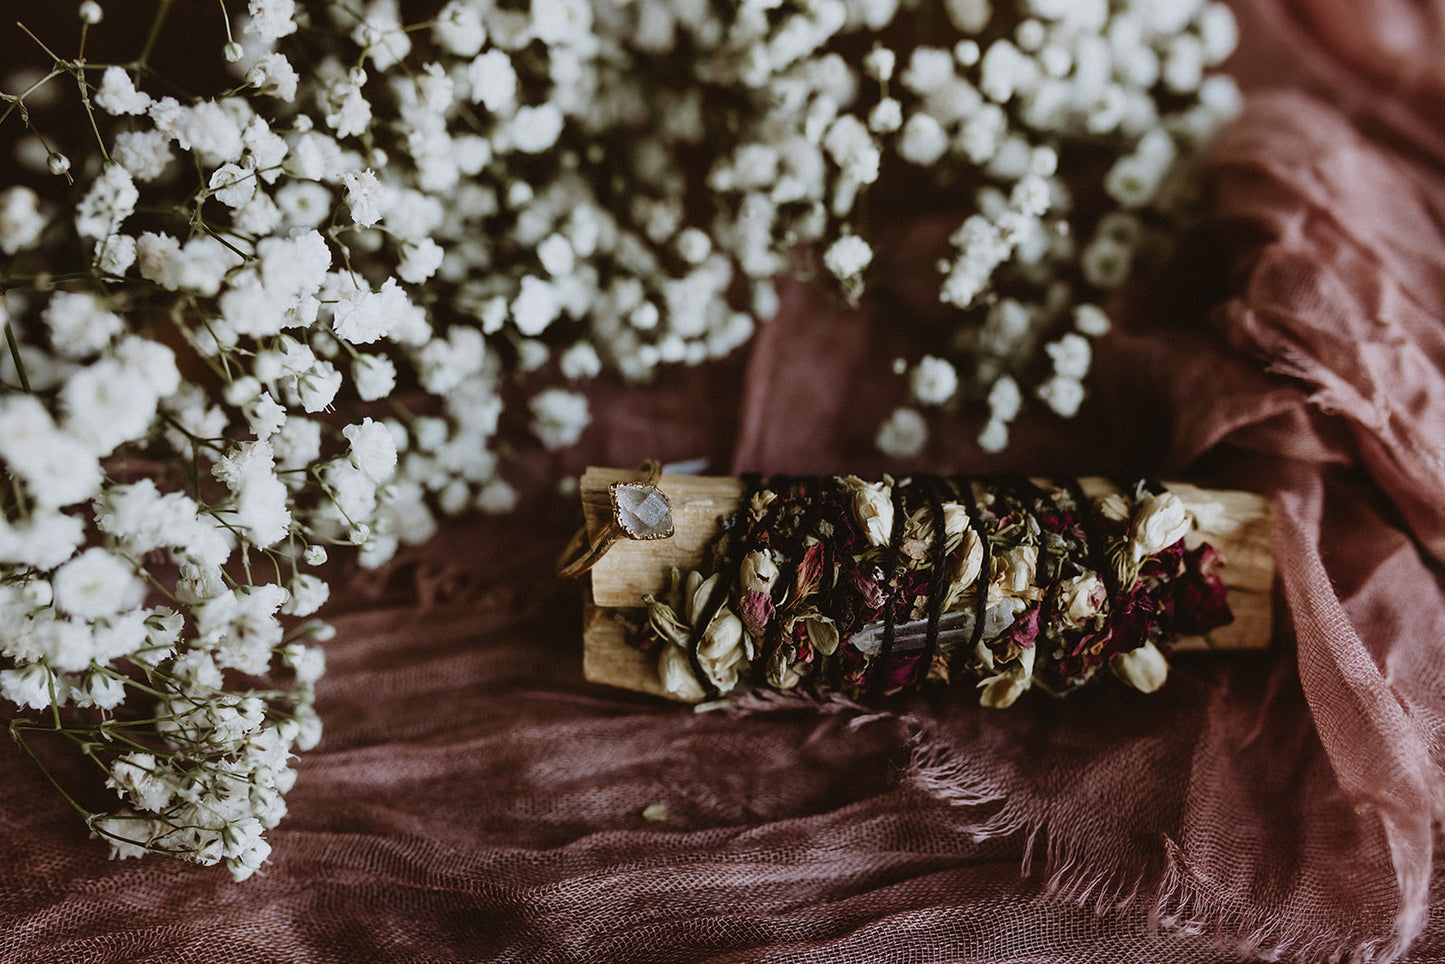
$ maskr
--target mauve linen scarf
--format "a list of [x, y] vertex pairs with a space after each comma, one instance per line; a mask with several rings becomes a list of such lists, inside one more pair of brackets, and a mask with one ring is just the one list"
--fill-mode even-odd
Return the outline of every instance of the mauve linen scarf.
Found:
[[[914, 468], [1088, 472], [1125, 468], [1193, 476], [1270, 493], [1279, 508], [1280, 638], [1270, 653], [1179, 659], [1166, 689], [1150, 698], [1105, 685], [1058, 702], [1030, 695], [1008, 712], [981, 711], [966, 692], [948, 706], [864, 707], [755, 699], [749, 713], [706, 714], [584, 684], [580, 675], [580, 602], [549, 570], [573, 522], [560, 502], [538, 494], [517, 518], [465, 521], [382, 572], [359, 575], [336, 594], [320, 700], [327, 736], [305, 758], [264, 874], [237, 886], [223, 873], [155, 858], [112, 863], [19, 753], [0, 754], [4, 868], [0, 875], [0, 961], [1214, 961], [1264, 957], [1436, 960], [1445, 952], [1435, 825], [1441, 814], [1445, 716], [1445, 186], [1445, 6], [1394, 0], [1264, 0], [1237, 5], [1245, 37], [1233, 67], [1253, 90], [1248, 109], [1208, 161], [1212, 219], [1166, 276], [1119, 303], [1123, 321], [1100, 347], [1092, 400], [1073, 424], [1035, 419], [1001, 458], [973, 460], [966, 425], [944, 426]], [[798, 285], [743, 360], [670, 375], [647, 393], [601, 384], [592, 398], [598, 422], [566, 463], [530, 463], [537, 483], [582, 465], [709, 455], [716, 471], [884, 470], [870, 437], [900, 393], [888, 360], [922, 350], [898, 315], [929, 310], [906, 300], [839, 315]], [[59, 757], [56, 770], [74, 782], [95, 781], [79, 762]], [[666, 820], [641, 815], [661, 802]]]

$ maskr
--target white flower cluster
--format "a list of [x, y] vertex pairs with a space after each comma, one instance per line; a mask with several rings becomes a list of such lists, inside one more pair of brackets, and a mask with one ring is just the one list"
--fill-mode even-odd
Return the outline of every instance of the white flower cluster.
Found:
[[[499, 471], [503, 426], [514, 422], [548, 450], [576, 444], [591, 418], [576, 382], [609, 370], [645, 382], [665, 363], [697, 363], [733, 352], [777, 308], [776, 275], [815, 260], [851, 302], [878, 271], [867, 201], [897, 172], [906, 194], [922, 183], [966, 209], [943, 270], [942, 297], [962, 311], [963, 370], [941, 350], [914, 365], [909, 384], [920, 407], [986, 397], [992, 415], [981, 443], [1000, 448], [1028, 388], [1061, 415], [1078, 409], [1093, 338], [1109, 324], [1081, 295], [1118, 283], [1148, 236], [1144, 209], [1167, 209], [1192, 147], [1235, 106], [1232, 88], [1202, 72], [1229, 52], [1233, 23], [1220, 5], [1199, 0], [1023, 0], [996, 14], [984, 0], [949, 0], [950, 41], [844, 57], [906, 15], [894, 0], [745, 0], [729, 7], [671, 0], [449, 0], [426, 22], [407, 22], [399, 0], [247, 0], [222, 51], [239, 84], [229, 93], [188, 98], [139, 67], [56, 59], [40, 82], [12, 96], [34, 133], [33, 166], [76, 181], [71, 200], [0, 185], [0, 322], [0, 461], [11, 483], [0, 524], [0, 696], [59, 727], [61, 708], [88, 721], [128, 812], [90, 821], [124, 855], [141, 848], [227, 862], [238, 878], [255, 870], [291, 779], [285, 755], [319, 738], [312, 702], [320, 652], [299, 643], [326, 634], [310, 617], [330, 594], [315, 570], [343, 545], [372, 567], [436, 532], [438, 514], [508, 511], [519, 497]], [[44, 93], [69, 77], [84, 88], [94, 157], [41, 135]], [[1069, 223], [1072, 156], [1109, 160], [1105, 187], [1119, 207], [1091, 226]], [[917, 453], [928, 435], [924, 415], [903, 407], [882, 428], [878, 444], [898, 455]], [[160, 700], [132, 730], [121, 703]], [[80, 10], [86, 31], [103, 21], [102, 5], [90, 0]], [[1053, 366], [1046, 379], [1028, 379], [1036, 347]], [[504, 420], [512, 396], [523, 398], [524, 417]]]
[[[633, 33], [668, 49], [679, 35], [702, 54], [692, 62], [692, 87], [659, 99], [647, 151], [685, 157], [688, 145], [721, 130], [723, 142], [709, 141], [707, 186], [716, 244], [757, 288], [789, 266], [789, 253], [810, 245], [851, 302], [860, 295], [875, 254], [864, 227], [877, 219], [869, 198], [964, 212], [941, 267], [940, 300], [958, 312], [950, 360], [926, 358], [912, 374], [913, 402], [924, 407], [987, 401], [989, 418], [979, 442], [986, 450], [1002, 449], [1027, 388], [1059, 416], [1075, 415], [1083, 399], [1091, 339], [1107, 329], [1107, 317], [1093, 303], [1126, 278], [1135, 260], [1165, 239], [1187, 206], [1190, 168], [1200, 143], [1238, 110], [1239, 93], [1229, 78], [1204, 74], [1230, 54], [1236, 41], [1233, 17], [1222, 4], [1205, 0], [1020, 0], [1011, 4], [956, 0], [943, 5], [952, 32], [932, 30], [927, 43], [890, 47], [878, 43], [855, 63], [838, 53], [871, 36], [908, 36], [902, 22], [916, 14], [889, 0], [743, 0], [725, 19], [706, 8], [670, 16], [659, 2], [627, 4]], [[927, 438], [926, 422], [915, 409], [899, 409], [879, 431], [879, 447], [895, 457], [917, 454]], [[1073, 198], [1087, 192], [1107, 198], [1118, 209], [1076, 220]], [[653, 79], [643, 70], [636, 79], [638, 102]], [[1080, 180], [1091, 170], [1108, 171], [1101, 184]], [[1052, 365], [1047, 374], [1037, 371], [1041, 352]]]
[[[1189, 212], [1191, 174], [1200, 145], [1238, 112], [1241, 97], [1231, 78], [1205, 74], [1231, 54], [1237, 40], [1232, 15], [1224, 5], [1204, 0], [1026, 0], [1010, 15], [981, 3], [950, 3], [949, 13], [960, 32], [978, 35], [987, 25], [992, 41], [964, 38], [951, 47], [915, 47], [902, 76], [905, 121], [900, 149], [910, 162], [969, 172], [977, 208], [950, 238], [955, 254], [942, 263], [941, 300], [960, 310], [963, 324], [955, 340], [964, 368], [960, 389], [987, 402], [989, 418], [978, 442], [988, 452], [1006, 446], [1009, 424], [1021, 409], [1026, 386], [1057, 415], [1071, 418], [1082, 404], [1092, 354], [1089, 340], [1109, 330], [1109, 319], [1096, 303], [1127, 278], [1136, 260], [1157, 256]], [[925, 358], [912, 373], [913, 399], [925, 407], [947, 403], [937, 388], [955, 380], [939, 374], [939, 360]], [[1117, 206], [1087, 220], [1074, 218], [1073, 197], [1086, 193]], [[1106, 169], [1102, 185], [1083, 180], [1080, 171]], [[1037, 361], [1040, 346], [1047, 365], [1041, 372]]]

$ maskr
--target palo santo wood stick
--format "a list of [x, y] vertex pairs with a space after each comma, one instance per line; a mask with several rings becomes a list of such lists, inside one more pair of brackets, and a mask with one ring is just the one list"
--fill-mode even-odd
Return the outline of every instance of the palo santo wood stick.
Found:
[[[650, 541], [617, 539], [591, 569], [591, 595], [584, 626], [584, 672], [590, 681], [666, 696], [659, 676], [656, 656], [644, 654], [629, 644], [621, 616], [636, 626], [646, 619], [644, 597], [667, 592], [674, 568], [684, 572], [708, 567], [708, 550], [720, 531], [721, 520], [736, 512], [745, 493], [744, 483], [736, 478], [664, 474], [656, 485], [671, 500], [674, 536]], [[1177, 638], [1171, 644], [1174, 651], [1262, 649], [1271, 640], [1274, 561], [1271, 539], [1274, 512], [1267, 499], [1249, 492], [1206, 489], [1185, 483], [1166, 484], [1193, 516], [1195, 526], [1184, 539], [1187, 549], [1206, 542], [1219, 551], [1225, 563], [1220, 571], [1233, 620], [1206, 635]], [[589, 539], [596, 540], [612, 519], [614, 510], [608, 490], [611, 483], [634, 481], [638, 474], [632, 470], [593, 467], [581, 479], [581, 494]], [[1116, 485], [1101, 477], [1078, 480], [1085, 497], [1101, 497], [1117, 491]], [[897, 638], [905, 642], [923, 634], [922, 621], [898, 626]], [[950, 630], [961, 614], [953, 613], [942, 621], [940, 632], [966, 633], [972, 620], [965, 621], [965, 630]], [[983, 485], [974, 482], [974, 497], [983, 495]]]

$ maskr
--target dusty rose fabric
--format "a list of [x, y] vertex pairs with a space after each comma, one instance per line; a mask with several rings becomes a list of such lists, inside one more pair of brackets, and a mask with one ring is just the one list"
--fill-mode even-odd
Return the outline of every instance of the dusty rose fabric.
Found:
[[[1122, 324], [1100, 347], [1093, 399], [1072, 424], [1034, 418], [1003, 457], [977, 459], [966, 423], [941, 427], [919, 468], [1176, 472], [1270, 493], [1279, 509], [1280, 637], [1270, 653], [1180, 659], [1167, 689], [1152, 699], [1109, 687], [995, 713], [958, 701], [878, 707], [757, 700], [747, 714], [698, 714], [581, 681], [578, 595], [548, 573], [573, 524], [570, 506], [546, 494], [548, 480], [587, 463], [709, 456], [718, 470], [883, 470], [871, 434], [902, 392], [888, 362], [921, 352], [914, 325], [931, 307], [906, 297], [841, 314], [799, 285], [745, 357], [699, 372], [672, 372], [647, 393], [601, 385], [583, 452], [518, 467], [533, 491], [527, 516], [462, 522], [384, 572], [359, 575], [337, 596], [321, 704], [327, 738], [305, 759], [266, 874], [237, 887], [222, 873], [155, 859], [111, 863], [18, 754], [0, 754], [5, 873], [0, 873], [0, 959], [8, 961], [1219, 961], [1265, 957], [1440, 960], [1445, 955], [1438, 850], [1445, 726], [1445, 512], [1445, 129], [1439, 49], [1445, 6], [1394, 0], [1264, 0], [1239, 7], [1246, 38], [1235, 68], [1255, 89], [1248, 112], [1211, 155], [1212, 219], [1164, 276], [1121, 299]], [[84, 765], [57, 753], [56, 772], [84, 785]], [[642, 818], [652, 803], [666, 804], [666, 822]]]

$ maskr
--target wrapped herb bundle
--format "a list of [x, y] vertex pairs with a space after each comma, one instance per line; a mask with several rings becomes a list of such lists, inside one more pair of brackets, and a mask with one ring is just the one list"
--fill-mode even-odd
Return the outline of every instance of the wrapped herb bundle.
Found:
[[1186, 548], [1193, 518], [1178, 495], [1145, 481], [1104, 496], [1087, 497], [1078, 482], [1042, 483], [1015, 476], [985, 482], [923, 476], [867, 482], [853, 475], [752, 481], [739, 509], [727, 518], [698, 570], [673, 570], [668, 591], [644, 595], [648, 616], [630, 642], [656, 660], [662, 688], [673, 698], [696, 702], [759, 685], [787, 691], [810, 685], [857, 695], [887, 695], [935, 685], [976, 683], [984, 706], [1008, 707], [1031, 686], [1059, 695], [1094, 680], [1103, 667], [1144, 693], [1159, 688], [1167, 676], [1166, 652], [1175, 637], [1204, 635], [1232, 621], [1218, 550], [1206, 541]]

